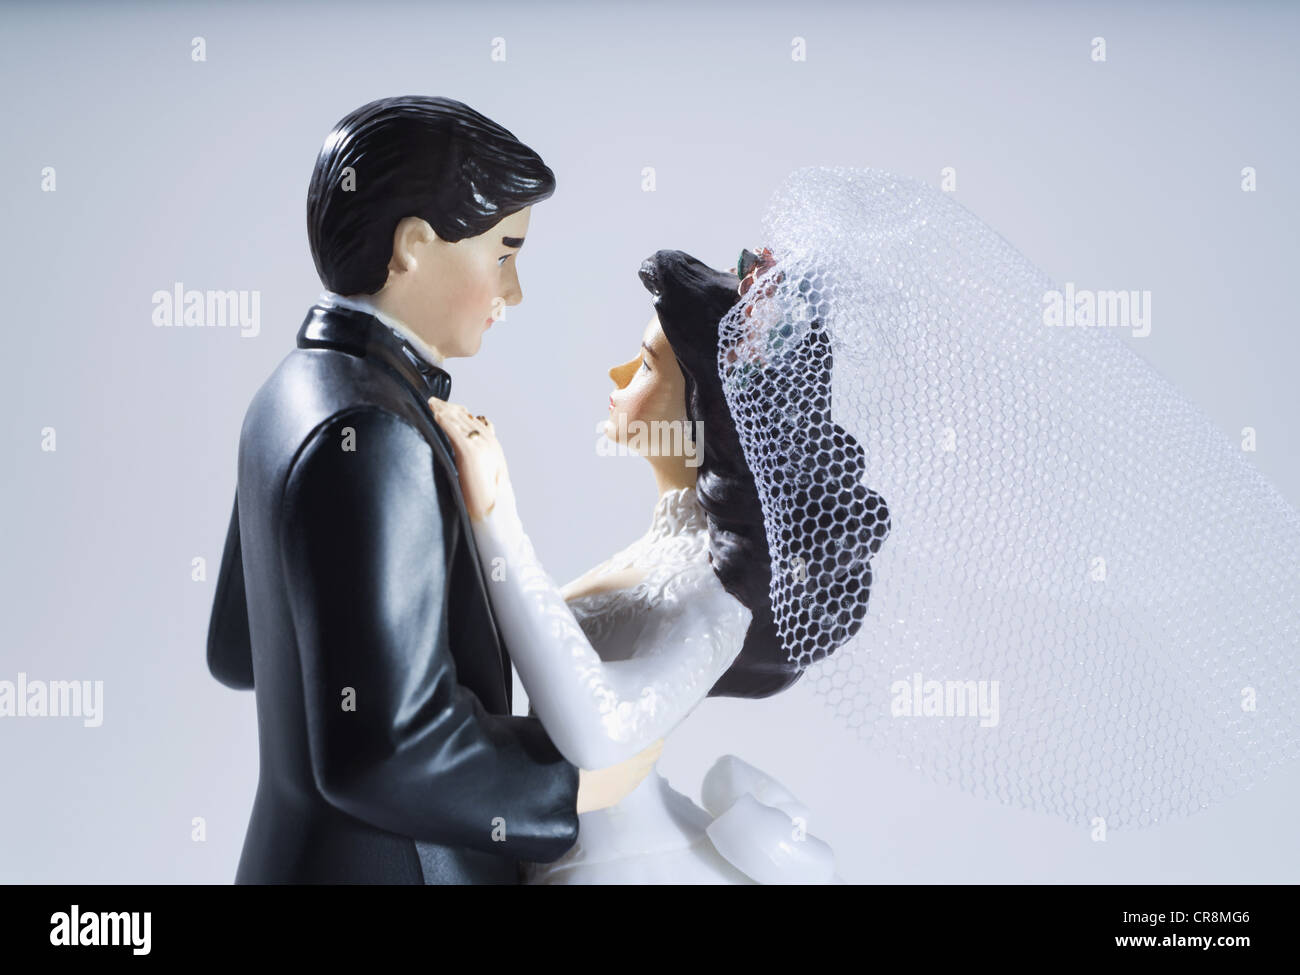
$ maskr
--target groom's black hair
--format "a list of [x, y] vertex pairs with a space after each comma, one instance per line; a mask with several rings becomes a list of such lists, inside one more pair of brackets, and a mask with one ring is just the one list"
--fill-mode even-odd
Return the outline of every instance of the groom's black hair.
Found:
[[554, 194], [555, 176], [536, 152], [519, 142], [511, 132], [457, 100], [433, 96], [400, 96], [373, 101], [348, 114], [333, 127], [318, 156], [309, 186], [307, 205], [308, 236], [317, 272], [326, 288], [341, 295], [374, 294], [385, 285], [397, 224], [406, 216], [424, 218], [441, 239], [452, 242], [482, 234], [506, 216]]

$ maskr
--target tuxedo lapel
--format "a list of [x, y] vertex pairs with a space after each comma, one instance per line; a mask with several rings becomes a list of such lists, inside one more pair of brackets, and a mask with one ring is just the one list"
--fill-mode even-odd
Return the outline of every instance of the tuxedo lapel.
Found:
[[450, 392], [451, 378], [446, 371], [427, 362], [400, 337], [373, 315], [340, 306], [317, 304], [310, 309], [298, 334], [297, 345], [303, 348], [321, 347], [338, 349], [373, 361], [394, 375], [418, 407], [417, 414], [430, 442], [435, 459], [455, 487], [452, 491], [467, 549], [487, 605], [489, 623], [499, 651], [506, 703], [511, 706], [513, 686], [511, 663], [498, 626], [464, 498], [450, 440], [434, 419], [427, 401], [431, 395], [446, 400]]

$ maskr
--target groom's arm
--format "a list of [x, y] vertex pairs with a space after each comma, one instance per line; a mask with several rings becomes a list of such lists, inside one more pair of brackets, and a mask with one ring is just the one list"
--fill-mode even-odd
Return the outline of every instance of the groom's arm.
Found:
[[578, 770], [556, 751], [537, 719], [490, 715], [472, 692], [459, 684], [448, 640], [448, 593], [443, 514], [430, 446], [412, 425], [395, 415], [370, 407], [332, 417], [304, 446], [287, 479], [281, 510], [283, 570], [301, 657], [311, 764], [321, 794], [345, 813], [389, 831], [429, 842], [465, 846], [524, 860], [550, 862], [576, 841]]
[[255, 687], [251, 656], [251, 642], [243, 572], [241, 539], [238, 516], [238, 498], [236, 494], [224, 547], [209, 626], [207, 645], [207, 659], [210, 672], [222, 683], [232, 688], [246, 690]]

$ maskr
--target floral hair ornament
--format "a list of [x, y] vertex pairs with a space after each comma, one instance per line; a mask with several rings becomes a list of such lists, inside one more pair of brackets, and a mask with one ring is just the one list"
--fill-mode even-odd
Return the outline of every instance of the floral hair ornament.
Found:
[[[776, 261], [769, 247], [761, 247], [757, 255], [746, 248], [742, 250], [737, 262], [737, 271], [740, 281], [737, 293], [742, 296], [748, 293], [758, 276], [775, 267]], [[775, 290], [774, 286], [767, 288], [765, 297], [771, 297]], [[784, 277], [783, 273], [778, 272], [774, 283], [779, 283]]]
[[[785, 271], [779, 269], [769, 274], [779, 264], [770, 247], [760, 247], [756, 253], [744, 247], [737, 260], [738, 294], [743, 297], [748, 296], [743, 313], [748, 322], [748, 354], [738, 368], [729, 369], [731, 380], [741, 387], [747, 386], [755, 370], [770, 367], [803, 338], [813, 313], [805, 286], [801, 286], [796, 294], [787, 293], [777, 300], [778, 293], [785, 279]], [[762, 286], [755, 290], [754, 285], [765, 275]], [[731, 363], [735, 363], [735, 351], [727, 357]]]

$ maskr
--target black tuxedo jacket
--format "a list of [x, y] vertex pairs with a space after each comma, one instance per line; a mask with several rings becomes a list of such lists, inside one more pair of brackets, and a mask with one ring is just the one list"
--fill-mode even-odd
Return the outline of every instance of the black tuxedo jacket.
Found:
[[256, 394], [246, 414], [240, 438], [236, 497], [217, 586], [207, 645], [209, 669], [225, 685], [255, 690], [259, 733], [259, 782], [235, 882], [516, 883], [519, 860], [551, 862], [577, 840], [577, 769], [558, 753], [535, 717], [511, 717], [511, 666], [495, 625], [449, 444], [426, 405], [430, 394], [446, 399], [451, 380], [374, 316], [333, 305], [311, 308], [291, 352]]

